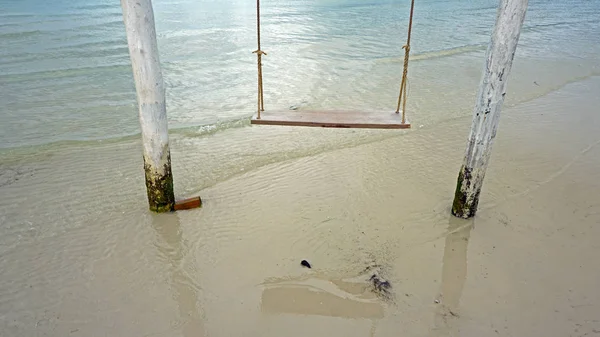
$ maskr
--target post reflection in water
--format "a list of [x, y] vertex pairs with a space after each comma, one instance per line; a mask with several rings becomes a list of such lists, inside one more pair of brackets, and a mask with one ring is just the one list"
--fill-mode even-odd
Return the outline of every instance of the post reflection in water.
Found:
[[438, 303], [434, 315], [434, 325], [431, 336], [458, 336], [459, 331], [457, 321], [460, 317], [460, 310], [459, 305], [467, 274], [467, 249], [471, 231], [474, 226], [474, 220], [465, 220], [450, 216], [444, 250], [441, 281], [440, 292], [437, 298]]
[[184, 268], [184, 259], [188, 253], [188, 249], [183, 239], [179, 218], [177, 214], [152, 214], [152, 226], [158, 235], [155, 244], [159, 254], [159, 258], [164, 262], [169, 273], [171, 286], [173, 293], [173, 299], [175, 300], [179, 310], [179, 320], [174, 326], [180, 329], [183, 337], [191, 337], [204, 336], [203, 313], [198, 307], [198, 295], [199, 287], [190, 276]]

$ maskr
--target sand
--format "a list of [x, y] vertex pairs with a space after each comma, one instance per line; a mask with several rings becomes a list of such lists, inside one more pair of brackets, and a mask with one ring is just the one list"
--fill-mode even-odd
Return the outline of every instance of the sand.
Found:
[[[174, 174], [179, 198], [199, 193], [205, 202], [202, 209], [159, 215], [148, 213], [142, 180], [141, 147], [137, 138], [126, 142], [108, 142], [32, 157], [20, 156], [18, 161], [4, 162], [3, 181], [0, 219], [5, 229], [0, 262], [0, 329], [3, 336], [491, 336], [592, 336], [600, 334], [599, 254], [600, 220], [600, 77], [592, 77], [566, 86], [543, 97], [504, 109], [477, 216], [471, 220], [454, 219], [449, 211], [471, 119], [457, 118], [398, 134], [384, 133], [370, 141], [314, 153], [261, 161], [255, 168], [226, 173], [226, 179], [195, 191], [193, 183], [203, 171], [202, 144], [211, 141], [209, 136], [196, 141], [173, 137]], [[375, 272], [392, 285], [390, 297], [379, 296], [370, 289], [368, 279]], [[329, 131], [288, 129], [288, 140]], [[223, 132], [268, 133], [271, 127], [254, 126]], [[312, 270], [299, 265], [304, 258], [312, 263]], [[349, 130], [330, 131], [346, 138]]]

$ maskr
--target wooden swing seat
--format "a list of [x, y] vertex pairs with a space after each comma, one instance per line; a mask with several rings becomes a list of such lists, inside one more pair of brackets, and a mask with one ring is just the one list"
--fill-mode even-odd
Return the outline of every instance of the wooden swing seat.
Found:
[[[396, 112], [367, 112], [348, 111], [298, 110], [285, 110], [264, 112], [264, 98], [262, 70], [262, 57], [268, 54], [261, 49], [260, 0], [256, 0], [257, 32], [257, 50], [252, 52], [257, 55], [258, 86], [257, 113], [251, 118], [251, 124], [260, 125], [299, 126], [334, 128], [362, 128], [385, 129], [408, 129], [412, 126], [406, 119], [407, 73], [414, 5], [414, 0], [411, 0], [411, 4], [407, 42], [403, 47], [405, 55], [403, 72]], [[402, 108], [402, 112], [398, 113]]]
[[388, 113], [376, 112], [342, 111], [302, 110], [283, 110], [281, 111], [275, 111], [261, 112], [259, 120], [257, 113], [252, 117], [251, 124], [262, 125], [297, 126], [335, 128], [362, 128], [385, 129], [407, 129], [411, 127], [410, 123], [406, 121], [402, 124], [402, 115], [392, 112]]

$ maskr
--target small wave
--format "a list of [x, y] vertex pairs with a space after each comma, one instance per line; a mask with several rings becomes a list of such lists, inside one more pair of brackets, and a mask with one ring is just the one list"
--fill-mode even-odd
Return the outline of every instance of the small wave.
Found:
[[34, 30], [30, 31], [24, 31], [16, 32], [4, 33], [0, 33], [0, 39], [16, 39], [25, 38], [38, 35], [43, 33], [42, 31], [38, 30]]
[[38, 81], [41, 79], [55, 79], [69, 77], [82, 76], [103, 71], [116, 70], [114, 71], [120, 72], [131, 71], [130, 64], [123, 63], [121, 64], [117, 64], [100, 66], [90, 67], [69, 68], [38, 71], [26, 72], [17, 72], [4, 75], [0, 83], [8, 83], [21, 82], [31, 80]]
[[224, 121], [211, 124], [202, 125], [198, 126], [189, 126], [178, 128], [174, 128], [170, 129], [170, 133], [183, 135], [189, 137], [198, 137], [202, 136], [211, 135], [221, 131], [224, 131], [229, 129], [240, 128], [245, 127], [250, 125], [250, 116], [242, 118]]
[[3, 55], [1, 59], [0, 60], [0, 66], [18, 64], [26, 63], [34, 61], [41, 59], [41, 57], [35, 55], [27, 54], [18, 54], [10, 55], [6, 56]]
[[62, 54], [62, 58], [73, 58], [78, 59], [87, 58], [117, 56], [128, 56], [129, 54], [126, 38], [121, 39], [115, 39], [93, 42], [74, 42], [47, 49], [50, 53]]
[[580, 24], [599, 23], [600, 20], [596, 19], [590, 20], [565, 21], [549, 23], [535, 24], [524, 26], [522, 30], [524, 32], [530, 32], [543, 31], [547, 29], [555, 27], [559, 28], [568, 27], [574, 27]]
[[[478, 44], [476, 45], [469, 45], [447, 49], [434, 51], [430, 51], [416, 54], [410, 56], [410, 60], [413, 61], [441, 58], [446, 57], [478, 51], [486, 50], [486, 44]], [[380, 59], [379, 62], [390, 63], [402, 63], [404, 59], [403, 55], [402, 57], [384, 58]]]
[[[140, 138], [140, 132], [135, 133], [125, 134], [118, 136], [100, 137], [84, 139], [69, 139], [37, 144], [4, 147], [0, 144], [0, 162], [8, 161], [10, 156], [21, 156], [30, 153], [36, 153], [62, 149], [63, 148], [76, 147], [93, 146], [97, 144], [109, 144], [122, 142]], [[250, 117], [244, 117], [242, 118], [234, 119], [215, 123], [191, 126], [173, 127], [169, 128], [169, 134], [193, 138], [206, 136], [230, 129], [240, 128], [250, 126]]]
[[84, 32], [107, 31], [115, 31], [124, 27], [123, 21], [115, 18], [111, 18], [110, 20], [106, 21], [107, 16], [103, 16], [103, 21], [97, 21], [94, 23], [89, 23], [89, 18], [82, 18], [81, 20], [77, 20], [77, 22], [85, 22], [81, 25], [76, 27], [67, 27], [55, 31], [59, 32], [72, 33], [74, 29], [80, 32]]
[[92, 50], [115, 46], [127, 46], [127, 41], [125, 37], [121, 38], [115, 38], [105, 39], [98, 41], [90, 41], [80, 42], [76, 40], [72, 43], [62, 45], [54, 47], [47, 49], [53, 51], [58, 51], [68, 49], [87, 50], [85, 49]]
[[37, 16], [35, 14], [21, 13], [3, 13], [5, 14], [0, 13], [0, 18], [28, 18]]
[[548, 28], [553, 27], [560, 27], [572, 24], [574, 23], [564, 22], [554, 22], [556, 23], [538, 24], [534, 24], [526, 26], [525, 25], [522, 29], [523, 32], [529, 32], [542, 31]]
[[90, 4], [75, 6], [74, 8], [77, 10], [96, 10], [115, 9], [119, 9], [119, 7], [118, 3], [114, 4]]
[[496, 11], [498, 7], [494, 6], [485, 6], [487, 7], [471, 8], [465, 8], [461, 10], [464, 13], [476, 13], [488, 11]]
[[22, 23], [18, 22], [16, 23], [0, 23], [0, 28], [13, 27], [17, 27], [22, 26]]
[[139, 136], [139, 133], [135, 134], [131, 134], [113, 137], [97, 138], [92, 138], [81, 140], [77, 140], [73, 139], [52, 141], [44, 143], [40, 143], [14, 146], [4, 146], [0, 145], [0, 162], [6, 162], [12, 157], [17, 158], [31, 154], [56, 151], [66, 148], [81, 148], [87, 146], [93, 146], [96, 144], [109, 144], [116, 143], [133, 139]]

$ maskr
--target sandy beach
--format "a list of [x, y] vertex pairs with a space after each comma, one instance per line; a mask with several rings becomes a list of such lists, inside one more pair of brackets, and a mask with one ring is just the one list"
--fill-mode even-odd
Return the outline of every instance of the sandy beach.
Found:
[[[600, 78], [594, 77], [568, 85], [543, 97], [505, 109], [477, 217], [469, 221], [453, 218], [449, 209], [470, 121], [468, 116], [375, 141], [264, 165], [197, 192], [204, 199], [204, 208], [159, 216], [146, 211], [138, 141], [97, 145], [92, 152], [78, 147], [49, 156], [33, 171], [27, 171], [26, 159], [15, 164], [16, 179], [2, 186], [3, 200], [3, 219], [20, 218], [21, 223], [46, 223], [36, 228], [8, 227], [19, 238], [2, 246], [1, 267], [2, 329], [7, 336], [39, 335], [56, 336], [282, 336], [495, 336], [592, 336], [600, 330], [597, 256], [600, 252], [599, 234], [600, 117], [598, 113]], [[198, 144], [173, 137], [175, 186], [185, 186], [195, 176], [189, 173], [204, 160]], [[390, 282], [392, 298], [382, 298], [370, 290], [368, 278], [374, 269]], [[54, 195], [52, 185], [40, 190], [41, 181], [60, 183], [65, 180], [74, 181], [65, 196]], [[309, 270], [300, 266], [301, 259], [308, 259], [314, 267]], [[322, 129], [301, 129], [315, 137]], [[258, 127], [247, 127], [240, 132], [257, 132]], [[119, 188], [108, 182], [120, 176]], [[288, 129], [288, 137], [294, 137], [295, 129]]]

